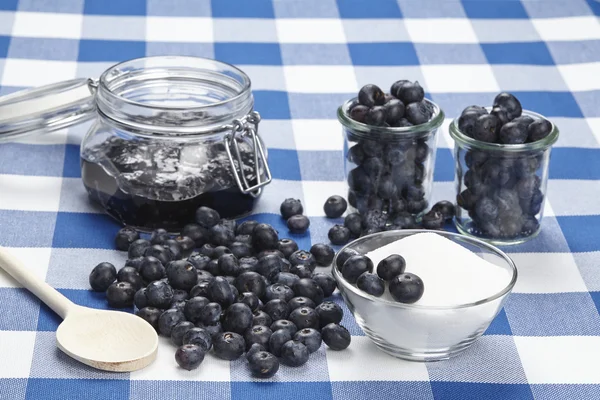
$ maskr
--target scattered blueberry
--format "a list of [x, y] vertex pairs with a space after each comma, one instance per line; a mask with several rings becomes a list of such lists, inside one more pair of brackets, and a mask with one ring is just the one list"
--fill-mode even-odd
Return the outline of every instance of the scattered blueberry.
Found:
[[330, 229], [328, 233], [328, 237], [332, 244], [337, 245], [344, 245], [349, 241], [350, 237], [350, 230], [342, 225], [336, 224]]
[[235, 237], [235, 233], [231, 228], [219, 223], [210, 228], [210, 237], [212, 243], [218, 246], [229, 246], [234, 241]]
[[224, 332], [214, 337], [213, 342], [214, 354], [219, 358], [230, 361], [238, 359], [245, 351], [245, 343], [242, 336], [234, 332]]
[[[297, 281], [292, 288], [296, 296], [301, 296], [309, 298], [315, 302], [316, 304], [320, 304], [324, 299], [324, 295], [323, 291], [319, 285], [312, 279], [308, 278], [302, 278]], [[286, 319], [284, 318], [273, 318], [276, 319]]]
[[196, 326], [193, 323], [188, 321], [183, 321], [175, 325], [171, 331], [171, 340], [175, 346], [183, 346], [183, 337], [187, 331], [188, 331]]
[[306, 307], [315, 308], [316, 306], [313, 300], [303, 296], [299, 296], [292, 298], [288, 303], [289, 309], [290, 307], [290, 311], [292, 311], [297, 308], [302, 307]]
[[152, 282], [164, 278], [166, 275], [166, 271], [162, 263], [157, 258], [150, 256], [146, 257], [143, 257], [140, 267], [139, 272], [143, 280], [147, 282]]
[[275, 332], [282, 329], [288, 331], [292, 336], [298, 331], [298, 327], [291, 321], [289, 320], [285, 320], [281, 319], [283, 320], [278, 320], [273, 322], [270, 327], [271, 331]]
[[184, 237], [188, 237], [195, 242], [195, 247], [200, 247], [208, 241], [209, 237], [209, 233], [207, 229], [198, 224], [194, 223], [191, 223], [184, 226], [181, 233]]
[[274, 299], [265, 303], [263, 310], [266, 313], [270, 316], [272, 320], [277, 321], [275, 320], [287, 319], [289, 315], [290, 311], [289, 307], [285, 301], [280, 299]]
[[289, 331], [283, 329], [279, 329], [281, 330], [274, 331], [271, 336], [269, 340], [269, 345], [268, 347], [271, 353], [278, 357], [281, 356], [281, 351], [284, 344], [289, 341], [292, 340], [292, 336]]
[[107, 290], [106, 295], [107, 300], [110, 307], [117, 308], [122, 308], [129, 307], [133, 305], [134, 297], [136, 292], [136, 288], [129, 282], [123, 281], [121, 282], [115, 282], [110, 285]]
[[297, 244], [294, 240], [286, 238], [278, 240], [278, 244], [277, 249], [282, 253], [285, 258], [289, 258], [291, 254], [298, 250], [299, 249]]
[[289, 258], [289, 260], [292, 266], [297, 265], [306, 265], [311, 271], [315, 269], [317, 262], [315, 258], [312, 253], [304, 250], [298, 250], [292, 254]]
[[182, 311], [175, 309], [168, 309], [163, 312], [160, 316], [158, 322], [158, 330], [160, 334], [167, 337], [171, 336], [172, 329], [181, 322], [185, 321], [185, 316]]
[[275, 277], [273, 282], [278, 284], [282, 284], [287, 286], [291, 288], [296, 281], [300, 279], [297, 275], [290, 272], [279, 272]]
[[115, 238], [115, 244], [117, 249], [123, 251], [128, 251], [131, 244], [140, 238], [139, 233], [134, 228], [130, 227], [125, 227], [120, 229], [117, 234]]
[[337, 283], [334, 278], [330, 275], [325, 273], [314, 273], [311, 278], [320, 286], [323, 291], [325, 298], [331, 296], [337, 287]]
[[319, 319], [318, 315], [314, 309], [307, 307], [300, 307], [291, 311], [289, 316], [289, 320], [296, 325], [298, 329], [311, 328], [319, 328]]
[[337, 218], [341, 217], [347, 208], [347, 204], [346, 200], [342, 197], [338, 195], [333, 195], [328, 198], [324, 205], [324, 209], [325, 215], [329, 218]]
[[160, 229], [156, 229], [151, 233], [150, 242], [153, 245], [159, 245], [163, 244], [166, 240], [170, 239], [170, 236], [166, 230], [164, 229], [158, 228]]
[[147, 307], [148, 305], [148, 301], [146, 295], [146, 288], [141, 288], [135, 293], [134, 298], [134, 305], [137, 309], [141, 309]]
[[429, 212], [423, 215], [421, 223], [425, 229], [437, 230], [442, 230], [445, 223], [445, 219], [443, 215], [439, 212], [435, 210], [430, 210]]
[[169, 249], [161, 245], [157, 244], [146, 248], [143, 255], [146, 257], [152, 256], [160, 260], [163, 265], [167, 265], [171, 261], [174, 259], [173, 254]]
[[277, 232], [273, 227], [267, 224], [258, 224], [255, 228], [253, 232], [253, 244], [258, 251], [263, 250], [276, 249], [279, 240]]
[[167, 277], [170, 285], [174, 288], [188, 291], [196, 285], [198, 277], [196, 268], [187, 260], [177, 260], [169, 263], [167, 267]]
[[432, 209], [433, 210], [440, 212], [446, 221], [450, 220], [454, 217], [455, 213], [455, 209], [454, 204], [448, 201], [440, 201], [433, 206]]
[[292, 215], [287, 221], [287, 226], [290, 232], [294, 234], [301, 234], [305, 233], [308, 229], [310, 224], [310, 220], [306, 216], [302, 215]]
[[189, 371], [197, 368], [202, 363], [204, 359], [205, 353], [199, 346], [191, 344], [187, 344], [189, 345], [184, 345], [178, 348], [175, 354], [175, 359], [177, 363], [180, 367]]
[[105, 292], [108, 288], [117, 278], [117, 273], [116, 269], [113, 264], [107, 262], [103, 262], [94, 267], [91, 272], [89, 276], [89, 282], [91, 287], [94, 291]]
[[343, 350], [347, 348], [350, 344], [351, 340], [351, 336], [347, 329], [343, 326], [336, 323], [331, 323], [324, 326], [321, 331], [322, 338], [326, 345], [333, 350]]
[[266, 289], [266, 284], [261, 275], [256, 272], [249, 271], [241, 274], [235, 279], [234, 284], [240, 293], [249, 292], [253, 293], [260, 298], [264, 296]]
[[201, 311], [210, 301], [205, 297], [200, 296], [196, 296], [187, 300], [184, 309], [184, 314], [187, 320], [193, 322], [191, 323], [196, 323], [201, 322]]
[[285, 221], [294, 215], [301, 215], [303, 212], [303, 207], [299, 199], [287, 198], [282, 203], [280, 207], [280, 212]]
[[129, 259], [130, 259], [143, 256], [147, 248], [151, 246], [151, 244], [148, 240], [144, 239], [139, 239], [135, 241], [129, 246], [128, 253], [128, 255]]
[[136, 311], [136, 315], [143, 319], [151, 325], [158, 333], [158, 322], [159, 318], [163, 311], [163, 310], [153, 307], [145, 307]]
[[322, 343], [322, 337], [318, 330], [311, 328], [305, 328], [300, 330], [294, 335], [293, 339], [302, 343], [307, 347], [309, 353], [313, 353], [319, 349]]
[[284, 343], [281, 349], [281, 357], [283, 362], [287, 365], [292, 367], [296, 367], [300, 366], [304, 364], [308, 361], [309, 355], [308, 349], [302, 342], [293, 340], [289, 340], [288, 342]]
[[199, 322], [205, 325], [213, 325], [219, 322], [221, 317], [222, 312], [222, 308], [220, 304], [215, 302], [212, 302], [207, 304], [199, 310], [198, 317]]
[[258, 311], [254, 312], [253, 316], [253, 320], [252, 324], [253, 326], [258, 325], [271, 326], [272, 322], [272, 319], [268, 314], [261, 310], [262, 311]]
[[351, 235], [355, 237], [359, 237], [361, 233], [362, 229], [362, 219], [359, 213], [349, 213], [345, 218], [344, 222], [344, 226], [350, 231]]
[[274, 376], [279, 369], [279, 361], [277, 357], [270, 353], [265, 351], [259, 351], [255, 353], [248, 357], [248, 365], [252, 375], [258, 378], [270, 378]]
[[275, 299], [280, 299], [286, 302], [290, 300], [294, 297], [294, 293], [291, 288], [284, 284], [275, 283], [266, 287], [265, 297], [266, 301], [269, 301]]
[[[212, 346], [212, 340], [211, 335], [208, 331], [203, 328], [198, 327], [194, 327], [186, 331], [183, 336], [182, 339], [183, 344], [191, 344], [199, 346], [202, 350], [206, 352], [210, 350]], [[173, 329], [175, 330], [179, 324]]]
[[260, 308], [260, 301], [258, 297], [256, 294], [249, 292], [243, 292], [237, 297], [237, 301], [238, 303], [242, 303], [246, 305], [250, 308], [252, 312], [257, 312]]
[[196, 222], [200, 225], [205, 228], [211, 228], [217, 224], [221, 219], [221, 218], [218, 212], [210, 208], [206, 207], [201, 207], [197, 209], [195, 216]]

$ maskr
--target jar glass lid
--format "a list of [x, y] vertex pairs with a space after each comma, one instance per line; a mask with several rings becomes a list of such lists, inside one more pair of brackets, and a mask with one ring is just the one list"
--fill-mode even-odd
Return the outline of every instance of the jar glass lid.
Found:
[[93, 94], [94, 80], [82, 78], [52, 84], [40, 87], [20, 91], [0, 98], [0, 142], [11, 141], [27, 135], [47, 133], [74, 125], [94, 117], [95, 103]]

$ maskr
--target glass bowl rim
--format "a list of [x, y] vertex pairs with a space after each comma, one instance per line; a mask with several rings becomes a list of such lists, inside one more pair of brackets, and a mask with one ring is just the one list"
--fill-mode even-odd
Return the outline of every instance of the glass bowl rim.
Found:
[[[521, 114], [533, 117], [536, 119], [544, 119], [550, 122], [552, 126], [551, 132], [544, 138], [534, 142], [519, 144], [509, 144], [489, 143], [476, 140], [462, 133], [458, 127], [458, 120], [460, 116], [455, 118], [449, 125], [449, 134], [454, 140], [462, 145], [466, 145], [476, 149], [497, 151], [506, 152], [525, 152], [535, 150], [545, 150], [554, 144], [558, 139], [559, 133], [559, 129], [551, 120], [540, 114], [533, 111], [523, 109]], [[486, 107], [486, 110], [491, 111], [492, 107]]]
[[[457, 233], [441, 231], [434, 231], [422, 229], [407, 229], [403, 230], [394, 230], [375, 233], [361, 237], [347, 244], [337, 252], [332, 263], [332, 273], [337, 282], [344, 290], [348, 290], [358, 296], [370, 301], [383, 304], [394, 308], [424, 310], [452, 310], [468, 308], [488, 303], [497, 299], [511, 292], [517, 280], [518, 273], [517, 268], [513, 260], [504, 252], [495, 246], [478, 239]], [[345, 280], [338, 269], [336, 265], [337, 258], [340, 253], [347, 248], [353, 247], [358, 243], [372, 239], [378, 236], [393, 236], [399, 233], [404, 237], [420, 233], [435, 233], [445, 237], [458, 238], [466, 242], [483, 248], [503, 259], [513, 272], [510, 282], [500, 291], [483, 299], [468, 303], [448, 306], [427, 306], [415, 304], [410, 304], [391, 301], [365, 293]]]

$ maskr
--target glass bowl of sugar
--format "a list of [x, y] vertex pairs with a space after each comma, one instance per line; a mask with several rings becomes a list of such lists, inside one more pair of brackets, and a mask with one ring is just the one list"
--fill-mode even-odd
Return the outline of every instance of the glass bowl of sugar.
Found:
[[[483, 334], [500, 311], [517, 280], [517, 269], [513, 261], [503, 252], [494, 246], [477, 239], [453, 233], [421, 230], [398, 230], [377, 233], [362, 237], [346, 245], [334, 259], [332, 272], [342, 296], [362, 330], [382, 351], [399, 358], [416, 361], [434, 361], [450, 358], [468, 347]], [[392, 254], [400, 254], [406, 261], [406, 273], [414, 273], [422, 279], [424, 286], [423, 296], [413, 304], [400, 303], [394, 300], [387, 287], [381, 297], [372, 296], [345, 280], [337, 266], [337, 259], [344, 249], [351, 249], [370, 258], [373, 262], [375, 274], [379, 262]]]

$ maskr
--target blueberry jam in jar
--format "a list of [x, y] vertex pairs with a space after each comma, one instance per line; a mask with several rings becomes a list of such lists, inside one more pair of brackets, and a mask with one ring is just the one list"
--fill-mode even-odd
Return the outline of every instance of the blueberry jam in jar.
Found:
[[213, 207], [223, 218], [234, 218], [250, 213], [260, 193], [260, 188], [270, 181], [264, 146], [257, 133], [260, 117], [254, 110], [249, 78], [240, 70], [230, 65], [211, 60], [187, 57], [152, 57], [124, 62], [108, 69], [100, 78], [94, 93], [99, 115], [84, 139], [81, 148], [81, 166], [83, 183], [91, 200], [101, 205], [108, 214], [124, 224], [146, 231], [161, 227], [175, 233], [194, 218], [195, 210], [201, 206]]

